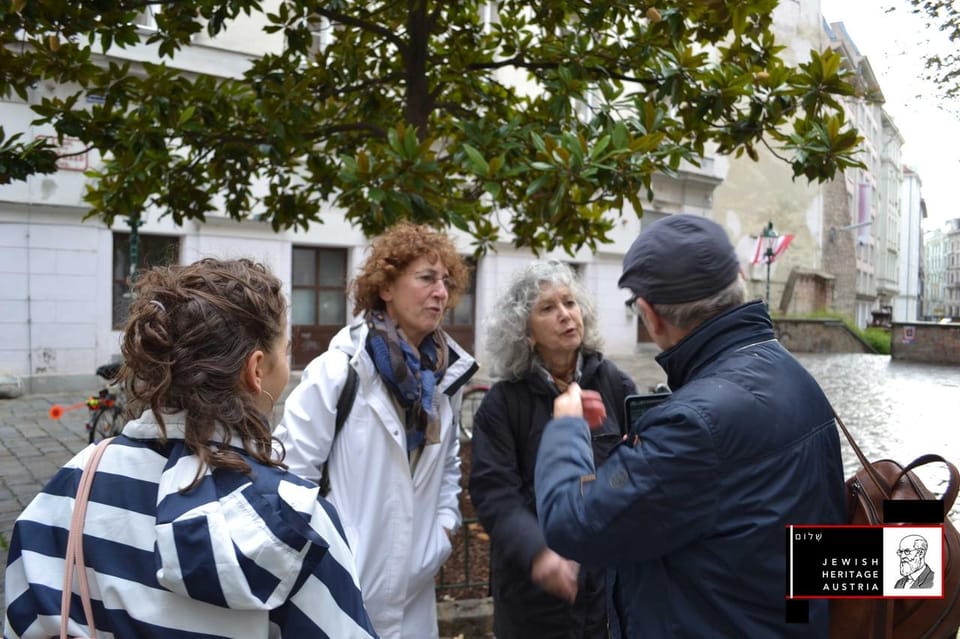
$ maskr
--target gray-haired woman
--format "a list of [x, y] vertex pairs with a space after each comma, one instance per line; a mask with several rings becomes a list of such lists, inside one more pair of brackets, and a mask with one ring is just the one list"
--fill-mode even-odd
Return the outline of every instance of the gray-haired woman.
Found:
[[537, 261], [519, 271], [487, 320], [488, 362], [492, 375], [500, 379], [486, 395], [475, 416], [469, 492], [478, 515], [492, 542], [491, 586], [494, 602], [494, 631], [498, 639], [534, 637], [597, 638], [608, 636], [603, 571], [580, 570], [578, 565], [547, 548], [536, 518], [534, 487], [534, 467], [543, 428], [551, 417], [554, 398], [572, 382], [601, 394], [606, 410], [606, 420], [592, 431], [595, 461], [601, 464], [626, 430], [623, 414], [624, 397], [637, 391], [633, 381], [600, 353], [601, 339], [592, 301], [571, 268], [558, 261]]

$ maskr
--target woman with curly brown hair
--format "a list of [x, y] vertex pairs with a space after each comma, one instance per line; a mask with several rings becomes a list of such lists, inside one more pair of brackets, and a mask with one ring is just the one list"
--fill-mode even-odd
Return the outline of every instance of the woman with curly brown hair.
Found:
[[[474, 360], [439, 327], [446, 311], [454, 305], [468, 278], [467, 268], [449, 237], [426, 227], [402, 222], [374, 240], [371, 252], [352, 284], [357, 321], [338, 332], [327, 351], [306, 366], [301, 381], [286, 401], [284, 415], [275, 435], [285, 446], [291, 470], [309, 479], [320, 480], [325, 462], [329, 473], [330, 499], [342, 517], [347, 537], [357, 559], [361, 588], [376, 631], [388, 639], [428, 639], [438, 636], [434, 583], [435, 574], [451, 552], [450, 538], [461, 521], [458, 504], [460, 474], [457, 416], [463, 386], [478, 368]], [[338, 435], [335, 426], [338, 402], [352, 366], [359, 382], [355, 401]]]
[[[249, 261], [205, 259], [187, 266], [158, 267], [138, 278], [122, 342], [123, 366], [120, 372], [136, 415], [103, 453], [88, 504], [82, 541], [96, 631], [113, 637], [372, 637], [375, 633], [363, 606], [353, 559], [335, 512], [318, 494], [318, 487], [286, 471], [274, 454], [267, 416], [288, 380], [286, 309], [281, 283], [262, 266]], [[94, 450], [92, 445], [73, 458], [28, 506], [15, 525], [6, 570], [7, 612], [3, 636], [25, 638], [59, 636], [67, 535], [82, 470]], [[72, 636], [94, 636], [75, 593], [67, 632]]]

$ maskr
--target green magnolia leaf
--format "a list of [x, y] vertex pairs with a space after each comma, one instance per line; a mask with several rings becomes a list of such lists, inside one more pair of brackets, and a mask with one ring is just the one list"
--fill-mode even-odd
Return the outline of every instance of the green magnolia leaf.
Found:
[[195, 111], [195, 107], [191, 106], [187, 106], [181, 113], [179, 119], [179, 125], [182, 126], [192, 118]]
[[502, 189], [500, 183], [491, 181], [485, 181], [484, 184], [484, 190], [492, 196], [495, 200], [499, 198]]
[[480, 175], [485, 176], [489, 174], [490, 168], [488, 164], [479, 151], [469, 144], [464, 144], [463, 147], [466, 154], [471, 161], [474, 172]]

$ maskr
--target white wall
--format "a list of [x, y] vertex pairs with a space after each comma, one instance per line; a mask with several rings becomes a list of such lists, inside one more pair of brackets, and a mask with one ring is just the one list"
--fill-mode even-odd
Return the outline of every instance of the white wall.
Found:
[[37, 208], [20, 211], [6, 211], [0, 217], [0, 277], [5, 283], [0, 292], [0, 371], [16, 375], [61, 373], [65, 371], [93, 372], [92, 362], [115, 349], [102, 329], [102, 307], [106, 306], [108, 326], [110, 303], [110, 270], [103, 268], [102, 249], [105, 237], [109, 256], [110, 233], [101, 225], [78, 223], [79, 217], [72, 223], [59, 212]]

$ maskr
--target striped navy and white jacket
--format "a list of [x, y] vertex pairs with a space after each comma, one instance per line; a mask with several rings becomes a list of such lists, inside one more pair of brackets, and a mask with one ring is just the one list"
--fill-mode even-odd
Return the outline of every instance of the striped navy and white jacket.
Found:
[[[105, 452], [92, 487], [84, 530], [84, 549], [98, 637], [186, 639], [191, 638], [367, 638], [376, 636], [363, 605], [354, 562], [335, 510], [319, 496], [317, 486], [280, 469], [266, 467], [248, 458], [253, 474], [207, 470], [198, 488], [182, 493], [195, 477], [199, 461], [183, 444], [183, 415], [165, 416], [168, 438], [162, 445], [158, 440], [159, 428], [150, 410], [126, 425], [122, 435]], [[19, 516], [11, 538], [5, 579], [6, 607], [3, 639], [58, 636], [65, 550], [74, 499], [82, 469], [93, 449], [88, 446], [63, 467]], [[69, 634], [88, 634], [79, 597], [73, 596]]]

